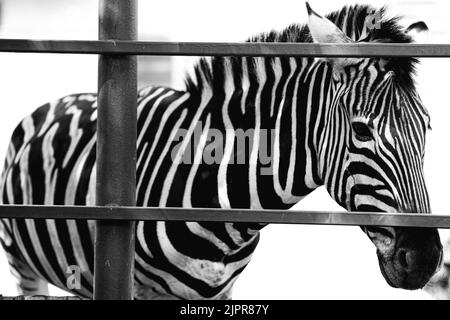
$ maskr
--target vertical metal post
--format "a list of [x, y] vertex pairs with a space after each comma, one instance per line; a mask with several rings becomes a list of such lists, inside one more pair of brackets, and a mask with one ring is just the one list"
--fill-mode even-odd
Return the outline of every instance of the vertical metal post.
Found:
[[[118, 56], [104, 54], [99, 57], [97, 141], [97, 173], [96, 200], [98, 206], [134, 206], [136, 197], [136, 140], [137, 130], [136, 117], [137, 89], [136, 56]], [[128, 221], [105, 221], [97, 221], [95, 245], [94, 299], [114, 299], [121, 300], [132, 299], [135, 245], [135, 223]], [[115, 39], [120, 40], [136, 40], [137, 30], [136, 12], [137, 8], [136, 0], [99, 0], [99, 40]]]

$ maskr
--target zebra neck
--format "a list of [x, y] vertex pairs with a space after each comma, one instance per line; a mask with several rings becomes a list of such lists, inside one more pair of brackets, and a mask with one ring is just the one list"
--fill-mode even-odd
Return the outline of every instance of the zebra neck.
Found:
[[[224, 149], [217, 176], [218, 186], [218, 200], [220, 207], [267, 208], [285, 209], [290, 207], [323, 183], [318, 157], [318, 144], [321, 136], [329, 98], [330, 77], [325, 63], [317, 63], [312, 59], [300, 58], [247, 58], [214, 58], [206, 63], [209, 73], [201, 75], [200, 80], [204, 98], [211, 99], [211, 117], [218, 116], [223, 120], [214, 128], [225, 132], [224, 139]], [[246, 160], [245, 170], [235, 165], [243, 154]], [[250, 140], [251, 148], [245, 148], [245, 144], [238, 144], [246, 138]]]

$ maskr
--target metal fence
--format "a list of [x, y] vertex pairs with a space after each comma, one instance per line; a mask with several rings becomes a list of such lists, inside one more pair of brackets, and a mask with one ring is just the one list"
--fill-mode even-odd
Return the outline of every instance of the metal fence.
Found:
[[97, 206], [0, 205], [0, 218], [11, 217], [20, 218], [77, 219], [98, 220], [95, 244], [94, 299], [132, 299], [134, 256], [134, 225], [136, 220], [151, 220], [245, 222], [296, 224], [351, 225], [404, 226], [417, 227], [450, 228], [450, 215], [425, 215], [391, 213], [300, 211], [270, 210], [155, 208], [135, 207], [136, 180], [135, 176], [136, 160], [136, 103], [137, 89], [136, 55], [223, 56], [302, 56], [339, 57], [450, 57], [450, 45], [396, 44], [338, 44], [288, 43], [213, 43], [149, 42], [136, 41], [137, 27], [137, 11], [136, 0], [100, 0], [99, 15], [99, 41], [73, 41], [0, 39], [0, 52], [56, 53], [77, 54], [99, 54], [97, 142]]

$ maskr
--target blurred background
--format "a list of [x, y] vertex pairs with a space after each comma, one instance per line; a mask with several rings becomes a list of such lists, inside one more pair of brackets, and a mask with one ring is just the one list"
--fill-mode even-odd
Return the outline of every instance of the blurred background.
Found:
[[[374, 246], [358, 227], [270, 225], [263, 230], [260, 243], [249, 265], [236, 282], [233, 298], [238, 299], [430, 299], [423, 291], [408, 291], [390, 288], [380, 273]], [[230, 0], [226, 1], [208, 0], [170, 0], [160, 1], [140, 0], [139, 5], [139, 39], [161, 41], [243, 41], [252, 35], [273, 29], [281, 29], [292, 23], [306, 22], [305, 2], [301, 0]], [[83, 92], [97, 92], [97, 56], [81, 55], [13, 54], [0, 53], [0, 159], [4, 158], [6, 147], [13, 129], [21, 119], [40, 105], [67, 94]], [[0, 38], [57, 39], [97, 39], [98, 4], [96, 0], [0, 0]], [[446, 200], [450, 178], [450, 142], [450, 107], [446, 94], [449, 89], [450, 59], [423, 59], [418, 74], [419, 91], [431, 114], [433, 130], [428, 134], [425, 172], [434, 213], [450, 213], [450, 205]], [[421, 19], [430, 27], [429, 43], [450, 43], [449, 15], [450, 5], [448, 1], [401, 0], [371, 1], [374, 6], [388, 5], [392, 14], [402, 15], [406, 26]], [[166, 85], [182, 89], [185, 77], [196, 58], [170, 57], [139, 57], [139, 87], [153, 84]], [[343, 210], [331, 200], [324, 188], [319, 188], [295, 207], [295, 209], [328, 210]], [[4, 255], [0, 251], [0, 295], [17, 295], [13, 279], [10, 275]], [[313, 9], [322, 14], [356, 2], [341, 0], [327, 1], [309, 0]], [[55, 288], [51, 288], [51, 294], [66, 294]]]

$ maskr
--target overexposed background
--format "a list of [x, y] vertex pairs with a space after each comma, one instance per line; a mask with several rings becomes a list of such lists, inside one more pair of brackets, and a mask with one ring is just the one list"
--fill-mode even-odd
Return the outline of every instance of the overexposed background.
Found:
[[[260, 243], [251, 262], [236, 283], [233, 298], [238, 299], [429, 299], [428, 295], [421, 291], [408, 291], [390, 288], [380, 273], [374, 247], [359, 227], [270, 225], [263, 230]], [[139, 5], [139, 20], [140, 40], [201, 41], [242, 41], [259, 32], [280, 29], [294, 22], [300, 23], [306, 21], [306, 10], [303, 0], [225, 0], [168, 0], [160, 1], [140, 0]], [[0, 54], [0, 160], [4, 157], [7, 144], [13, 129], [20, 119], [42, 104], [67, 94], [79, 92], [97, 92], [97, 56], [34, 54]], [[64, 39], [97, 39], [97, 0], [1, 0], [0, 38]], [[426, 175], [434, 213], [449, 213], [450, 205], [446, 201], [450, 169], [448, 165], [450, 128], [447, 124], [450, 114], [447, 96], [449, 82], [444, 79], [450, 72], [450, 59], [424, 59], [419, 71], [419, 91], [431, 114], [433, 130], [428, 135], [426, 162]], [[431, 29], [429, 41], [436, 43], [450, 43], [450, 29], [448, 24], [450, 1], [401, 0], [381, 1], [369, 1], [374, 5], [390, 4], [391, 12], [405, 16], [405, 26], [423, 19]], [[153, 66], [148, 70], [151, 75], [141, 74], [140, 83], [170, 85], [182, 89], [186, 71], [192, 64], [193, 58], [142, 58], [140, 67]], [[324, 188], [320, 188], [295, 207], [296, 209], [341, 210], [329, 197]], [[15, 295], [16, 291], [4, 255], [0, 253], [0, 295]], [[342, 0], [324, 1], [310, 0], [311, 7], [322, 14], [355, 2]], [[52, 294], [61, 294], [61, 290], [51, 289]]]

